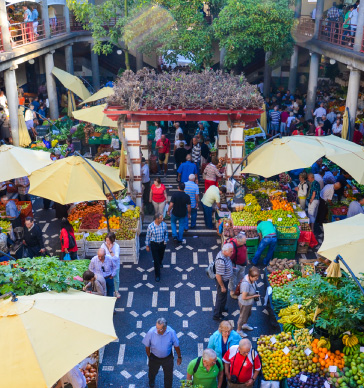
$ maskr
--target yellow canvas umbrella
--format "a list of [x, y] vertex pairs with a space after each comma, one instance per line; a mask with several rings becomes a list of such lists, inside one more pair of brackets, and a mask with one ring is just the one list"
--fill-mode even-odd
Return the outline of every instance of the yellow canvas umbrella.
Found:
[[316, 138], [307, 136], [291, 136], [289, 137], [277, 138], [265, 144], [260, 148], [252, 152], [248, 157], [248, 161], [247, 166], [243, 169], [242, 173], [256, 174], [267, 178], [283, 172], [296, 169], [309, 167], [317, 160], [324, 155], [325, 151], [321, 144], [317, 142]]
[[267, 117], [266, 110], [266, 106], [264, 103], [263, 108], [263, 113], [261, 114], [260, 123], [261, 126], [264, 130], [266, 134], [267, 132]]
[[10, 299], [0, 300], [0, 353], [2, 361], [0, 365], [0, 386], [5, 388], [50, 388], [64, 375], [80, 362], [94, 352], [117, 338], [113, 323], [113, 312], [116, 298], [98, 296], [70, 289], [65, 293], [46, 292], [28, 296], [21, 296], [14, 302]]
[[[100, 200], [105, 200], [107, 199], [103, 191], [103, 184], [102, 180], [88, 163], [89, 162], [105, 181], [110, 188], [111, 192], [114, 192], [125, 189], [120, 180], [118, 170], [92, 161], [87, 162], [79, 156], [72, 156], [70, 157], [58, 160], [51, 165], [36, 171], [29, 177], [30, 183], [30, 189], [29, 193], [49, 199], [61, 204], [69, 204], [74, 202]], [[105, 185], [105, 193], [110, 192]]]
[[49, 152], [27, 149], [10, 145], [2, 145], [0, 148], [0, 166], [3, 166], [0, 170], [0, 181], [4, 181], [30, 175], [34, 171], [44, 167], [52, 163]]
[[83, 83], [77, 76], [71, 75], [71, 74], [56, 67], [55, 66], [52, 70], [53, 75], [57, 77], [59, 81], [63, 84], [63, 86], [71, 91], [81, 98], [83, 100], [87, 99], [91, 95]]
[[[360, 272], [364, 273], [363, 255], [364, 247], [364, 214], [360, 214], [353, 217], [331, 223], [324, 224], [324, 240], [318, 252], [318, 254], [332, 261], [335, 260], [337, 255], [341, 255], [356, 276], [360, 276]], [[342, 269], [346, 269], [346, 268], [340, 260], [340, 265]]]
[[81, 102], [80, 105], [92, 102], [109, 97], [110, 96], [114, 93], [113, 88], [109, 87], [104, 87], [97, 92], [92, 95], [88, 98]]
[[67, 113], [68, 117], [72, 118], [73, 116], [73, 112], [76, 108], [76, 105], [74, 95], [69, 89], [68, 92], [68, 106]]
[[343, 116], [343, 122], [341, 136], [343, 139], [347, 139], [349, 125], [349, 121], [347, 109], [345, 109], [345, 112]]
[[121, 148], [120, 159], [119, 171], [120, 169], [120, 177], [121, 179], [125, 179], [126, 177], [126, 169], [125, 156], [124, 147], [122, 144]]
[[364, 184], [364, 147], [356, 144], [352, 142], [336, 136], [333, 135], [329, 136], [325, 136], [317, 137], [317, 141], [319, 141], [325, 149], [325, 156], [333, 162], [345, 170], [355, 179], [361, 184]]
[[79, 120], [87, 122], [101, 126], [117, 128], [117, 121], [114, 121], [107, 117], [103, 112], [107, 104], [103, 104], [99, 105], [93, 107], [81, 109], [73, 112], [73, 117]]
[[19, 108], [18, 111], [18, 122], [19, 142], [19, 146], [22, 147], [26, 147], [30, 145], [31, 143], [31, 139], [29, 133], [27, 129], [23, 112], [23, 108]]

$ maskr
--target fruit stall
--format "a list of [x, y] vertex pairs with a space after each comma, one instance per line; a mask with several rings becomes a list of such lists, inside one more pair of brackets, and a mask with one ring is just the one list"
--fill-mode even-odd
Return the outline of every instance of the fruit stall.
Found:
[[[10, 199], [10, 200], [15, 202], [20, 213], [21, 220], [23, 225], [24, 225], [25, 219], [27, 217], [33, 217], [32, 205], [31, 201], [19, 201], [16, 199]], [[0, 203], [0, 220], [7, 220], [6, 211], [5, 212], [5, 207], [4, 205]]]
[[[77, 244], [81, 254], [85, 257], [92, 257], [96, 255], [98, 250], [104, 241], [107, 234], [107, 220], [105, 216], [105, 205], [103, 201], [96, 201], [92, 202], [82, 202], [77, 204], [70, 210], [68, 219], [74, 228]], [[115, 203], [111, 201], [107, 204], [107, 210], [109, 217], [109, 223], [110, 231], [114, 232], [116, 236], [116, 242], [120, 247], [120, 258], [121, 262], [130, 262], [137, 263], [139, 259], [139, 236], [141, 229], [140, 208], [132, 206], [125, 207], [124, 213], [117, 208]]]

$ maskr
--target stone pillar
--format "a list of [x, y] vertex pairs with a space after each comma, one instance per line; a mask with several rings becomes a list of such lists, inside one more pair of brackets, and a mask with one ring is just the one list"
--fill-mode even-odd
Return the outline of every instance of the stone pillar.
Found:
[[93, 50], [93, 46], [91, 43], [91, 62], [92, 72], [93, 86], [96, 92], [97, 91], [100, 89], [100, 76], [99, 67], [98, 56]]
[[65, 53], [66, 71], [69, 73], [73, 75], [74, 73], [73, 53], [73, 49], [72, 47], [73, 43], [70, 44], [65, 46]]
[[143, 67], [143, 53], [142, 53], [138, 51], [136, 51], [136, 69], [137, 71], [142, 69]]
[[16, 75], [15, 70], [17, 66], [4, 71], [5, 93], [7, 97], [9, 113], [9, 118], [12, 135], [14, 145], [17, 146], [19, 145], [19, 132], [18, 127], [19, 129], [18, 118], [18, 97]]
[[56, 85], [55, 79], [52, 73], [54, 66], [54, 62], [53, 55], [55, 51], [51, 51], [45, 55], [45, 65], [46, 79], [47, 93], [49, 102], [50, 110], [50, 119], [58, 119], [59, 115], [57, 94]]
[[226, 52], [226, 48], [222, 47], [220, 50], [220, 69], [224, 69], [225, 67], [225, 62]]
[[272, 69], [268, 62], [269, 59], [271, 55], [271, 52], [266, 52], [265, 57], [264, 79], [263, 86], [263, 93], [264, 97], [269, 97], [270, 94], [271, 80]]
[[350, 124], [348, 136], [348, 140], [352, 140], [353, 135], [356, 116], [357, 108], [358, 96], [360, 84], [361, 73], [359, 70], [352, 68], [348, 66], [350, 73], [348, 87], [346, 103], [346, 107], [349, 108], [350, 120]]
[[148, 140], [148, 134], [147, 123], [146, 121], [142, 121], [140, 125], [141, 146], [141, 151], [142, 155], [146, 160], [147, 162], [149, 159]]
[[217, 154], [218, 158], [222, 157], [225, 158], [227, 154], [227, 141], [228, 129], [228, 125], [226, 121], [220, 121], [219, 125], [218, 126], [218, 139], [217, 144], [218, 142]]
[[298, 62], [299, 47], [295, 44], [294, 48], [290, 61], [290, 70], [289, 77], [288, 88], [291, 92], [292, 95], [295, 94], [297, 80]]
[[[125, 134], [125, 139], [127, 143], [127, 152], [129, 153], [131, 161], [133, 167], [134, 179], [133, 186], [137, 193], [137, 206], [142, 207], [142, 195], [141, 172], [141, 150], [140, 152], [141, 145], [140, 132], [141, 126], [141, 122], [129, 122], [124, 124]], [[129, 180], [130, 176], [129, 166], [127, 166], [126, 180]]]
[[66, 4], [65, 6], [64, 4], [64, 11], [63, 11], [65, 19], [66, 32], [69, 33], [71, 32], [70, 21], [70, 14], [69, 9]]
[[316, 99], [317, 87], [319, 67], [320, 56], [316, 53], [312, 53], [310, 63], [309, 77], [308, 84], [308, 88], [306, 104], [306, 112], [305, 116], [306, 120], [312, 118], [312, 111], [314, 110]]
[[295, 3], [295, 13], [294, 17], [296, 18], [300, 18], [301, 17], [302, 1], [303, 0], [296, 0]]
[[315, 25], [314, 34], [314, 38], [318, 38], [320, 25], [321, 20], [323, 16], [324, 6], [324, 0], [317, 0], [316, 8]]
[[9, 28], [5, 27], [8, 26], [7, 13], [5, 0], [0, 0], [0, 22], [2, 37], [2, 41], [5, 53], [6, 52], [12, 51], [11, 40], [11, 38]]
[[43, 21], [44, 27], [44, 32], [45, 38], [49, 38], [48, 39], [51, 37], [51, 33], [49, 20], [48, 9], [48, 4], [47, 0], [42, 0], [42, 7], [41, 20]]

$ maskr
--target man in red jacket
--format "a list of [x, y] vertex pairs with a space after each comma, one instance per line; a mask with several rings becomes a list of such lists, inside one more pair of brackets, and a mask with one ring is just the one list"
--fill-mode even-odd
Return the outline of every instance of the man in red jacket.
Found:
[[246, 265], [248, 260], [247, 254], [246, 239], [245, 233], [241, 232], [235, 237], [227, 241], [232, 244], [234, 248], [233, 250], [233, 254], [230, 259], [231, 259], [233, 266], [233, 277], [229, 281], [228, 287], [230, 291], [231, 298], [236, 299], [239, 297], [234, 294], [237, 285], [239, 284], [240, 280], [244, 278]]

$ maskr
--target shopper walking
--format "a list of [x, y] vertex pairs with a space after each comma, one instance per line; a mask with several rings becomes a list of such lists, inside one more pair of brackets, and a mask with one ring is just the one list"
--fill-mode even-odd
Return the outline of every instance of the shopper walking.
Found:
[[113, 279], [114, 283], [114, 296], [118, 298], [120, 298], [119, 288], [120, 262], [120, 246], [115, 242], [116, 240], [116, 236], [114, 232], [109, 232], [106, 236], [105, 238], [105, 242], [101, 245], [101, 248], [105, 250], [106, 253], [112, 260], [116, 269], [114, 273]]
[[68, 253], [69, 255], [71, 260], [76, 260], [77, 258], [77, 253], [78, 249], [76, 241], [73, 227], [66, 218], [63, 218], [61, 222], [60, 240], [61, 242], [61, 252], [60, 259], [63, 260]]
[[228, 381], [228, 388], [244, 388], [253, 386], [258, 376], [261, 369], [261, 362], [258, 354], [252, 347], [251, 342], [247, 339], [242, 339], [239, 344], [231, 347], [225, 355], [223, 359], [226, 374]]
[[163, 267], [163, 261], [166, 245], [168, 241], [168, 231], [166, 223], [163, 220], [163, 216], [159, 213], [154, 214], [154, 221], [148, 226], [146, 236], [146, 248], [147, 252], [151, 251], [153, 259], [154, 265], [155, 275], [155, 279], [158, 283], [160, 280], [160, 268]]
[[220, 209], [221, 207], [221, 195], [226, 194], [226, 187], [224, 186], [220, 187], [220, 188], [213, 185], [208, 188], [203, 197], [201, 201], [203, 207], [204, 217], [205, 224], [208, 229], [214, 229], [212, 219], [213, 209], [213, 205], [216, 203], [217, 208]]
[[309, 193], [307, 198], [308, 202], [308, 215], [311, 229], [312, 233], [314, 230], [314, 226], [317, 215], [318, 208], [319, 204], [320, 192], [320, 186], [318, 182], [314, 179], [314, 174], [310, 173], [308, 175], [308, 181], [311, 183]]
[[34, 223], [34, 219], [31, 217], [26, 217], [25, 222], [24, 232], [23, 239], [23, 244], [26, 248], [27, 252], [27, 257], [31, 258], [45, 254], [45, 249], [43, 239], [42, 232], [39, 226]]
[[[177, 172], [179, 168], [182, 163], [186, 162], [186, 158], [188, 154], [188, 150], [185, 147], [184, 143], [180, 142], [179, 146], [174, 153], [174, 157], [176, 166], [176, 170]], [[178, 177], [178, 171], [177, 173], [177, 179]]]
[[252, 332], [253, 328], [247, 324], [249, 318], [251, 314], [252, 308], [254, 301], [260, 296], [257, 296], [257, 289], [256, 282], [259, 278], [260, 274], [259, 270], [255, 267], [250, 267], [249, 272], [240, 283], [240, 294], [238, 300], [240, 310], [240, 314], [237, 325], [237, 331], [239, 335], [243, 337], [247, 337], [247, 334], [244, 333], [243, 330], [248, 330]]
[[230, 322], [226, 320], [220, 322], [218, 330], [217, 330], [210, 336], [208, 344], [208, 348], [213, 349], [216, 353], [218, 358], [222, 359], [229, 348], [234, 345], [238, 345], [241, 339], [240, 335], [234, 330]]
[[155, 385], [155, 378], [161, 366], [164, 373], [164, 388], [172, 388], [173, 382], [173, 375], [174, 359], [172, 351], [172, 345], [177, 354], [177, 365], [181, 365], [182, 359], [179, 343], [176, 333], [171, 327], [167, 325], [167, 321], [163, 318], [159, 318], [156, 323], [146, 334], [142, 342], [146, 349], [146, 353], [149, 360], [149, 370], [148, 374], [149, 382], [149, 387], [153, 388]]
[[166, 177], [168, 168], [168, 162], [170, 151], [171, 145], [169, 139], [167, 139], [165, 135], [161, 135], [161, 138], [157, 141], [156, 145], [156, 149], [158, 149], [158, 156], [160, 173], [162, 174], [163, 172], [163, 165], [164, 167], [164, 174]]
[[[172, 236], [175, 242], [179, 243], [183, 243], [183, 233], [186, 227], [188, 229], [188, 222], [185, 228], [185, 222], [186, 218], [191, 218], [191, 200], [189, 196], [184, 192], [185, 188], [185, 184], [181, 181], [178, 185], [178, 192], [173, 193], [167, 212], [168, 215], [171, 216], [171, 220]], [[179, 224], [179, 230], [177, 235], [177, 221]]]
[[156, 177], [152, 186], [151, 187], [150, 195], [149, 200], [152, 204], [153, 205], [155, 214], [163, 214], [167, 198], [167, 194], [165, 186], [161, 183], [161, 179], [158, 177]]
[[113, 261], [110, 256], [106, 255], [106, 249], [100, 248], [97, 255], [92, 258], [89, 265], [89, 270], [104, 277], [106, 284], [107, 296], [112, 297], [114, 296], [114, 283], [113, 279], [116, 273], [116, 267]]
[[203, 178], [205, 181], [205, 192], [207, 191], [210, 186], [215, 185], [213, 186], [218, 186], [218, 178], [222, 177], [223, 175], [218, 169], [216, 166], [219, 164], [217, 157], [213, 157], [211, 162], [206, 166], [204, 171], [203, 174]]
[[192, 386], [197, 386], [207, 388], [221, 388], [224, 375], [224, 369], [223, 365], [222, 360], [218, 358], [215, 351], [208, 348], [203, 351], [202, 357], [198, 357], [192, 360], [189, 364], [187, 370], [187, 376], [186, 380], [192, 382]]
[[186, 161], [180, 165], [177, 171], [178, 175], [178, 181], [183, 182], [187, 182], [189, 179], [190, 174], [194, 174], [195, 176], [196, 181], [198, 181], [198, 170], [195, 164], [193, 162], [192, 164], [192, 159], [191, 155], [187, 155], [186, 157]]
[[299, 183], [297, 187], [295, 187], [296, 192], [297, 190], [298, 203], [299, 203], [302, 210], [305, 210], [306, 204], [306, 199], [308, 191], [308, 185], [305, 179], [306, 175], [305, 173], [300, 173], [299, 176]]
[[216, 283], [217, 291], [216, 300], [213, 318], [214, 320], [219, 321], [223, 320], [223, 317], [222, 313], [227, 311], [226, 305], [227, 301], [227, 294], [228, 284], [233, 275], [233, 270], [232, 263], [230, 258], [233, 253], [233, 245], [230, 243], [228, 243], [223, 246], [221, 251], [217, 255], [215, 260], [216, 278]]
[[[196, 228], [197, 214], [199, 202], [199, 188], [197, 184], [195, 182], [195, 176], [194, 174], [190, 174], [189, 179], [189, 181], [185, 183], [185, 193], [190, 196], [191, 204], [191, 218], [190, 229], [192, 229]], [[188, 229], [188, 218], [186, 215], [185, 222], [185, 231], [189, 230]]]
[[192, 140], [191, 149], [192, 162], [196, 165], [197, 171], [197, 176], [199, 173], [201, 161], [201, 145], [200, 145], [198, 137], [194, 136]]
[[263, 262], [265, 266], [269, 264], [270, 261], [273, 257], [275, 247], [277, 243], [277, 236], [275, 227], [271, 221], [257, 221], [257, 231], [260, 238], [260, 242], [257, 250], [252, 261], [252, 265], [256, 266], [264, 250], [268, 247], [268, 252]]
[[151, 213], [151, 208], [152, 206], [150, 200], [149, 202], [150, 196], [151, 187], [150, 182], [150, 175], [149, 166], [144, 157], [142, 157], [141, 164], [141, 168], [143, 192], [143, 202], [145, 206], [147, 214]]

